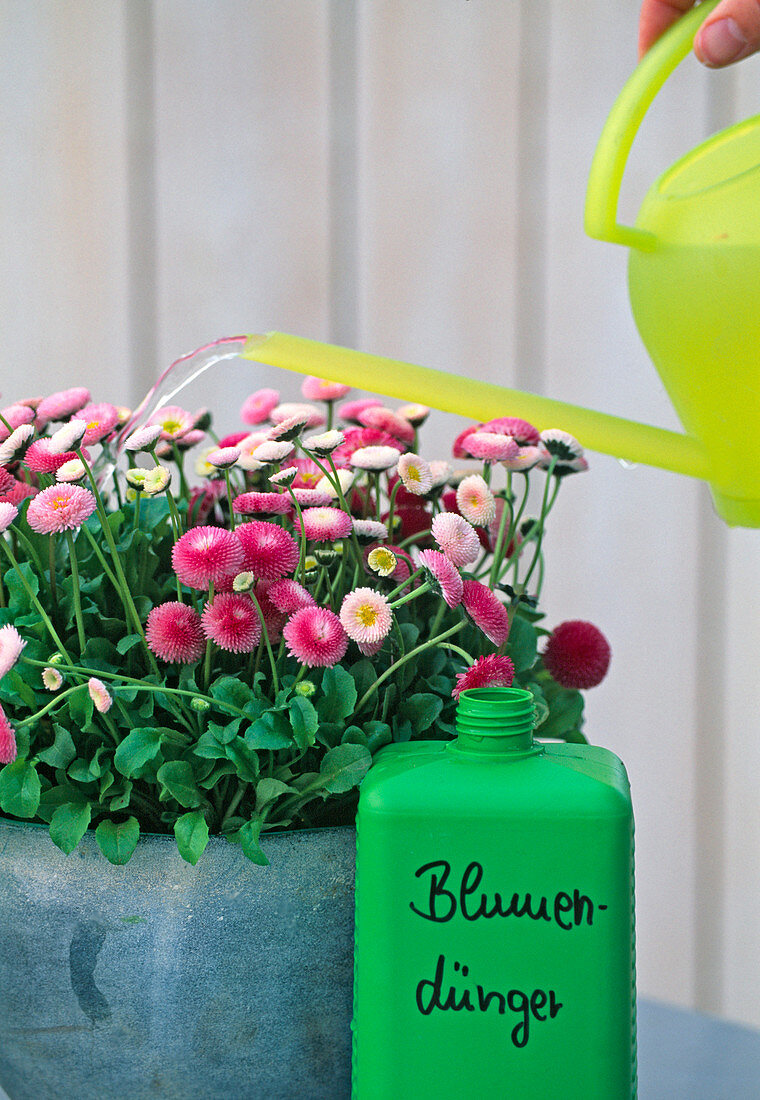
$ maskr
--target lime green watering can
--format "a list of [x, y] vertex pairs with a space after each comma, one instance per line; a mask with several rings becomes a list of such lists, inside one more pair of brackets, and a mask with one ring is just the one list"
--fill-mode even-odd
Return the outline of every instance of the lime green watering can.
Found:
[[[718, 0], [707, 0], [674, 24], [647, 54], [622, 91], [605, 126], [591, 167], [586, 206], [586, 229], [590, 236], [630, 246], [630, 295], [637, 326], [688, 434], [680, 434], [504, 387], [276, 332], [222, 341], [180, 361], [173, 380], [193, 378], [213, 362], [236, 355], [286, 369], [343, 382], [481, 420], [506, 415], [525, 418], [540, 428], [561, 427], [576, 436], [584, 446], [628, 461], [653, 465], [709, 481], [718, 514], [730, 525], [760, 527], [760, 478], [755, 474], [760, 423], [760, 115], [716, 135], [686, 155], [655, 182], [645, 200], [634, 229], [617, 225], [616, 211], [623, 170], [638, 126], [661, 84], [689, 51], [698, 25]], [[165, 375], [149, 396], [152, 409], [180, 388], [169, 389]]]

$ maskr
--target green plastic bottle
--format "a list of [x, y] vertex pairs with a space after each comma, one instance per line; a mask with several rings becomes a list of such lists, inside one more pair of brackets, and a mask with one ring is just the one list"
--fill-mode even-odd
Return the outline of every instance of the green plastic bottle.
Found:
[[603, 748], [572, 744], [541, 744], [533, 740], [533, 700], [529, 691], [491, 687], [462, 692], [458, 704], [456, 740], [395, 744], [382, 750], [361, 786], [357, 825], [356, 935], [353, 1058], [353, 1100], [623, 1100], [636, 1095], [633, 861], [633, 817], [626, 771], [617, 757]]

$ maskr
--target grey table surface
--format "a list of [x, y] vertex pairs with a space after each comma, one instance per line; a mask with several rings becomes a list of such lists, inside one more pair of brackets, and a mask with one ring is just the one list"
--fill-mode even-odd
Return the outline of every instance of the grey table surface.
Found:
[[[639, 1100], [760, 1100], [760, 1032], [705, 1015], [646, 1000], [640, 1000], [638, 1006]], [[0, 1100], [12, 1099], [0, 1087]], [[225, 1097], [218, 1100], [251, 1100], [243, 1096], [237, 1098]], [[124, 1097], [103, 1097], [103, 1100], [131, 1100]], [[74, 1100], [62, 1093], [61, 1100]], [[217, 1100], [213, 1097], [205, 1097], [201, 1100]]]

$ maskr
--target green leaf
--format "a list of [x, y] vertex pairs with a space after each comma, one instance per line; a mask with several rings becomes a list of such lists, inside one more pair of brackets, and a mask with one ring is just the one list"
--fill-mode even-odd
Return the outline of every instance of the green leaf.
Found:
[[76, 758], [76, 749], [69, 730], [55, 722], [53, 726], [55, 736], [53, 744], [37, 754], [38, 759], [55, 768], [66, 768]]
[[317, 733], [317, 740], [328, 749], [340, 744], [345, 728], [345, 722], [341, 721], [330, 722], [326, 721], [321, 721]]
[[210, 730], [203, 733], [192, 748], [194, 756], [210, 760], [226, 758], [225, 746], [221, 744]]
[[219, 744], [224, 745], [233, 740], [237, 735], [242, 719], [236, 718], [230, 722], [223, 726], [217, 724], [212, 722], [208, 722], [208, 730], [214, 737]]
[[181, 815], [174, 823], [174, 832], [180, 854], [182, 858], [191, 864], [195, 865], [205, 849], [209, 838], [209, 828], [203, 813], [198, 810]]
[[160, 800], [164, 801], [169, 796], [175, 799], [182, 806], [188, 808], [195, 808], [202, 802], [203, 797], [197, 787], [191, 765], [188, 761], [176, 760], [164, 764], [157, 770], [157, 779], [162, 785]]
[[252, 689], [240, 679], [236, 677], [224, 677], [214, 682], [210, 690], [211, 697], [220, 702], [229, 704], [243, 710], [253, 697]]
[[20, 818], [34, 818], [39, 805], [41, 792], [41, 784], [35, 766], [24, 758], [18, 758], [0, 770], [0, 807], [4, 812]]
[[236, 835], [246, 857], [254, 863], [262, 866], [266, 866], [270, 863], [258, 844], [263, 821], [259, 818], [254, 818], [244, 824], [238, 831]]
[[349, 671], [355, 682], [358, 696], [363, 696], [366, 692], [377, 679], [377, 672], [372, 662], [368, 658], [363, 658], [352, 665]]
[[120, 655], [124, 655], [137, 645], [141, 643], [142, 639], [139, 634], [129, 634], [117, 640], [116, 649]]
[[302, 696], [295, 696], [291, 701], [289, 706], [290, 722], [295, 741], [299, 749], [304, 750], [314, 744], [316, 735], [319, 725], [319, 716], [317, 710], [309, 700]]
[[535, 661], [537, 652], [537, 633], [534, 627], [519, 615], [516, 615], [511, 624], [507, 649], [507, 653], [513, 662], [517, 674], [532, 667]]
[[383, 746], [391, 743], [392, 739], [390, 726], [386, 723], [378, 721], [369, 721], [364, 724], [364, 730], [367, 737], [367, 743], [368, 747], [373, 754], [377, 752]]
[[408, 652], [416, 646], [419, 637], [420, 629], [414, 622], [405, 622], [400, 624], [400, 628], [403, 639], [406, 652]]
[[33, 688], [26, 682], [24, 678], [17, 669], [13, 668], [6, 674], [4, 687], [8, 687], [16, 693], [21, 701], [29, 707], [35, 709], [37, 708], [36, 697]]
[[357, 693], [356, 682], [349, 672], [341, 665], [336, 665], [325, 670], [322, 680], [322, 694], [317, 703], [317, 709], [321, 720], [328, 722], [338, 721], [344, 719], [353, 713], [357, 699]]
[[67, 700], [69, 712], [73, 725], [83, 730], [88, 729], [92, 722], [94, 707], [93, 701], [87, 689], [86, 685], [82, 685], [81, 690], [75, 691]]
[[272, 802], [283, 794], [295, 792], [295, 788], [273, 777], [267, 777], [260, 780], [256, 787], [256, 807], [257, 811], [261, 811], [264, 807]]
[[554, 694], [547, 694], [547, 700], [549, 707], [549, 714], [541, 728], [541, 736], [571, 740], [577, 739], [570, 735], [579, 730], [582, 724], [584, 701], [580, 691], [560, 689]]
[[277, 711], [268, 711], [250, 725], [244, 736], [246, 744], [253, 749], [276, 749], [292, 747], [293, 743], [291, 726], [286, 715]]
[[323, 787], [331, 793], [343, 793], [353, 788], [359, 784], [370, 767], [372, 760], [371, 754], [367, 746], [352, 744], [342, 744], [328, 751], [321, 762], [320, 773], [324, 780]]
[[356, 725], [350, 725], [345, 728], [341, 739], [341, 743], [346, 744], [348, 743], [353, 744], [368, 745], [368, 739], [363, 729]]
[[102, 820], [95, 829], [96, 841], [102, 853], [109, 862], [115, 865], [122, 865], [127, 863], [134, 851], [138, 841], [140, 831], [138, 821], [134, 816], [130, 816], [124, 823], [117, 823], [108, 819]]
[[443, 701], [439, 696], [429, 693], [416, 693], [404, 699], [400, 711], [401, 722], [410, 722], [414, 736], [425, 731], [434, 723], [440, 714], [443, 707]]
[[160, 747], [161, 734], [160, 728], [152, 727], [139, 727], [131, 731], [118, 746], [114, 755], [114, 764], [118, 771], [126, 777], [131, 777], [142, 767], [156, 756]]
[[[28, 595], [14, 567], [5, 573], [5, 582], [8, 592], [8, 606], [13, 615], [13, 621], [17, 621], [19, 616], [33, 609]], [[35, 571], [28, 562], [22, 560], [19, 564], [19, 570], [23, 575], [32, 591], [37, 595], [39, 591], [39, 580]]]
[[226, 756], [234, 763], [237, 776], [248, 782], [255, 782], [258, 778], [259, 770], [257, 753], [250, 748], [242, 737], [237, 737], [225, 746]]
[[70, 854], [78, 845], [90, 823], [91, 817], [91, 805], [86, 802], [68, 802], [58, 807], [53, 814], [49, 827], [51, 839], [66, 855]]
[[119, 793], [112, 796], [109, 803], [109, 809], [114, 812], [126, 809], [130, 802], [132, 789], [133, 784], [131, 780], [127, 780], [124, 784]]

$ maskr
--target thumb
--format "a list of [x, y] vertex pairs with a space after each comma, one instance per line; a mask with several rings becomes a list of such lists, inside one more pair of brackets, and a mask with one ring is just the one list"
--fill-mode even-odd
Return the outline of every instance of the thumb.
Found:
[[722, 0], [702, 26], [695, 37], [694, 50], [699, 60], [705, 65], [715, 68], [722, 67], [745, 58], [760, 49], [760, 3], [756, 0]]

